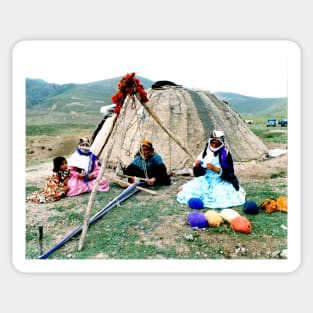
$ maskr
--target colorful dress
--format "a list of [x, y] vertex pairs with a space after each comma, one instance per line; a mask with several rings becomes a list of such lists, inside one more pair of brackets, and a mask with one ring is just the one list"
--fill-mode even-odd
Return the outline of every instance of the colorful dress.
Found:
[[[97, 157], [91, 152], [85, 154], [81, 153], [79, 149], [77, 149], [68, 161], [68, 165], [71, 172], [71, 176], [68, 182], [69, 191], [67, 192], [66, 196], [74, 196], [85, 193], [88, 193], [92, 191], [98, 175], [100, 170]], [[109, 192], [110, 188], [109, 184], [105, 177], [102, 177], [98, 187], [98, 192]], [[79, 175], [83, 170], [85, 174], [84, 178], [80, 177]], [[87, 178], [91, 173], [93, 177], [91, 180]]]
[[214, 171], [210, 170], [206, 170], [203, 176], [196, 177], [182, 186], [182, 190], [177, 194], [177, 202], [184, 204], [188, 204], [189, 198], [197, 198], [203, 200], [204, 207], [208, 208], [217, 209], [221, 209], [241, 205], [245, 202], [245, 192], [240, 185], [238, 192], [234, 187], [232, 183], [222, 178], [223, 171], [220, 163], [219, 156], [218, 154], [212, 157], [210, 161], [216, 167], [220, 168], [219, 174]]
[[45, 203], [60, 200], [61, 198], [66, 196], [66, 191], [64, 187], [65, 186], [64, 181], [70, 177], [70, 173], [69, 169], [64, 171], [59, 171], [58, 173], [54, 173], [51, 175], [46, 177], [45, 181], [45, 185], [44, 188], [34, 192], [28, 195], [27, 199], [36, 203]]

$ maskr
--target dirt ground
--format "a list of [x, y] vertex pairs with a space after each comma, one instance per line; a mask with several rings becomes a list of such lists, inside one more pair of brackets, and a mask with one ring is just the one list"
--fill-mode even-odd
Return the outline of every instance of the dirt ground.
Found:
[[[59, 137], [57, 136], [51, 137], [43, 136], [27, 140], [26, 155], [27, 155], [26, 172], [26, 185], [36, 186], [39, 188], [43, 187], [45, 176], [50, 174], [52, 169], [52, 158], [58, 155], [68, 156], [76, 149], [77, 143], [76, 144], [77, 134]], [[265, 180], [270, 179], [273, 173], [284, 173], [287, 171], [288, 155], [285, 153], [278, 157], [269, 158], [264, 161], [254, 161], [242, 163], [235, 163], [235, 171], [241, 183], [248, 182], [254, 180]], [[38, 204], [27, 202], [26, 207], [26, 222], [30, 225], [34, 225], [40, 219], [44, 218], [42, 214], [50, 214], [50, 210], [42, 210]], [[163, 242], [172, 240], [178, 234], [172, 234], [183, 227], [179, 223], [174, 225], [170, 218], [166, 221], [155, 230], [156, 234], [162, 232]], [[173, 184], [164, 190], [161, 197], [169, 197], [177, 192], [178, 188], [191, 177], [173, 177]], [[229, 258], [233, 257], [233, 248], [236, 244], [236, 238], [227, 238], [223, 244], [229, 247]], [[275, 252], [281, 243], [271, 240], [272, 247], [265, 247], [270, 251]], [[272, 144], [268, 145], [268, 149], [286, 149], [285, 145]], [[148, 242], [153, 238], [148, 234], [142, 239]], [[258, 251], [259, 247], [250, 247], [250, 250]], [[74, 201], [66, 198], [61, 201]], [[45, 206], [50, 207], [54, 203], [49, 203]], [[149, 195], [142, 195], [142, 197], [147, 197], [147, 202]], [[172, 227], [168, 227], [169, 222]], [[220, 236], [218, 240], [222, 240]]]

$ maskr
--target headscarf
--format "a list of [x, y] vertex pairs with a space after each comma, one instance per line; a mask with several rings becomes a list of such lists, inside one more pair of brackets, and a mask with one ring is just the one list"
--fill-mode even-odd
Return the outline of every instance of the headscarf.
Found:
[[[226, 146], [224, 132], [220, 130], [213, 130], [210, 135], [209, 139], [206, 145], [202, 155], [202, 159], [204, 159], [207, 155], [208, 154], [212, 154], [212, 152], [215, 156], [217, 153], [220, 155], [220, 160], [222, 168], [229, 167], [226, 161], [226, 158], [228, 154], [228, 150]], [[222, 144], [218, 147], [216, 149], [212, 149], [212, 147], [210, 147], [210, 141], [213, 139], [220, 141]]]
[[[154, 148], [152, 144], [152, 142], [147, 139], [145, 139], [141, 142], [140, 147], [140, 148], [136, 155], [137, 156], [138, 154], [141, 158], [146, 160], [147, 159], [151, 158], [154, 154]], [[143, 147], [146, 147], [149, 151], [150, 152], [145, 154], [147, 155], [145, 156], [143, 151]]]
[[[83, 137], [79, 139], [79, 143], [78, 148], [82, 154], [84, 154], [88, 155], [90, 152], [90, 142], [89, 138], [85, 137]], [[83, 146], [83, 144], [88, 144], [88, 147]]]
[[[213, 130], [208, 141], [208, 145], [209, 149], [213, 152], [216, 152], [221, 149], [224, 145], [225, 140], [224, 133], [223, 131], [217, 130]], [[222, 144], [216, 148], [211, 147], [210, 143], [212, 140], [216, 140], [220, 142]]]
[[154, 149], [151, 141], [150, 141], [146, 139], [144, 139], [141, 144], [141, 146], [145, 146], [146, 147], [152, 152], [154, 151]]
[[156, 153], [155, 154], [154, 148], [151, 141], [144, 139], [141, 143], [141, 147], [146, 147], [150, 150], [150, 154], [146, 159], [143, 155], [143, 151], [142, 153], [141, 148], [136, 154], [134, 158], [131, 163], [131, 164], [136, 166], [143, 170], [147, 169], [148, 168], [152, 165], [158, 165], [163, 163], [161, 156]]
[[88, 143], [86, 144], [90, 145], [90, 141], [87, 137], [83, 137], [81, 138], [80, 138], [78, 146], [76, 150], [73, 154], [68, 161], [68, 165], [74, 167], [80, 168], [84, 170], [86, 174], [93, 172], [95, 164], [95, 162], [97, 159], [96, 155], [95, 155], [91, 152], [89, 147], [84, 147], [80, 146], [84, 143]]

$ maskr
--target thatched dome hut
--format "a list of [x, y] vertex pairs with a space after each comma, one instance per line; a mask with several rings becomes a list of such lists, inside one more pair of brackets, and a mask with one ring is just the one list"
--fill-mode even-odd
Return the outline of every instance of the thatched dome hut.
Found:
[[[189, 154], [170, 136], [164, 130], [144, 108], [138, 100], [134, 101], [130, 98], [125, 102], [113, 128], [112, 125], [114, 117], [107, 117], [97, 132], [92, 145], [92, 150], [102, 159], [106, 161], [108, 165], [113, 167], [120, 160], [125, 166], [132, 160], [139, 148], [139, 144], [144, 137], [152, 141], [156, 151], [162, 156], [169, 172], [192, 167], [193, 159], [190, 154], [195, 157], [202, 151], [208, 139], [210, 132], [214, 129], [219, 129], [224, 131], [227, 145], [233, 156], [234, 161], [248, 161], [262, 159], [267, 155], [267, 149], [263, 142], [252, 132], [237, 113], [226, 102], [219, 99], [209, 91], [196, 89], [188, 89], [172, 83], [147, 90], [149, 100], [145, 105], [155, 113], [164, 127], [178, 139], [182, 146], [188, 150]], [[105, 138], [109, 138], [103, 150], [102, 149]], [[112, 129], [112, 133], [108, 136]]]

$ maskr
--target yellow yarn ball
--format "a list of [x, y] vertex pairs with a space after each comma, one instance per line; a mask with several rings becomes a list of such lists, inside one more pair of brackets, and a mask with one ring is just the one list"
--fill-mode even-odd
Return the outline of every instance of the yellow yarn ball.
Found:
[[209, 210], [204, 214], [207, 220], [208, 220], [209, 226], [216, 227], [220, 226], [224, 221], [221, 215], [221, 214], [214, 210]]

